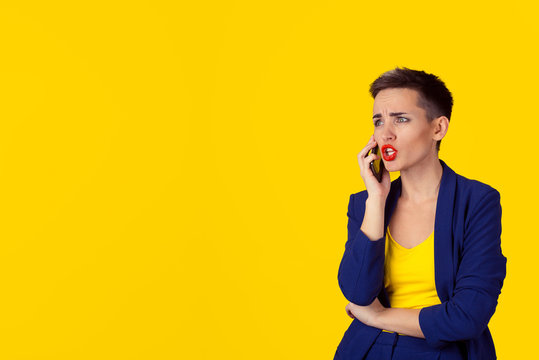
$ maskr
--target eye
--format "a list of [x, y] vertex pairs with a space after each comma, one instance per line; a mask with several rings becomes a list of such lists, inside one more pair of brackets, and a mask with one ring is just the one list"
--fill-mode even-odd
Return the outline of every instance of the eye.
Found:
[[381, 123], [381, 120], [377, 120], [374, 122], [374, 126], [377, 127], [379, 123], [380, 121]]
[[[408, 120], [408, 118], [404, 117], [399, 117], [397, 121], [398, 122], [402, 123], [403, 122], [407, 122]], [[404, 121], [399, 121], [402, 119], [404, 119]]]

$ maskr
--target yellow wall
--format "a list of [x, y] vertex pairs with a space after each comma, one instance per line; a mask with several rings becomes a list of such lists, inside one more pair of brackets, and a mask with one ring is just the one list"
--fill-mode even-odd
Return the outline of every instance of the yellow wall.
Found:
[[500, 359], [520, 359], [532, 352], [538, 315], [534, 308], [537, 243], [535, 234], [537, 193], [533, 188], [538, 171], [537, 56], [537, 9], [520, 0], [500, 5], [490, 2], [405, 2], [289, 1], [28, 1], [0, 3], [0, 287], [0, 359], [331, 359], [349, 321], [336, 277], [346, 238], [346, 212], [349, 195], [364, 189], [356, 157], [372, 132], [372, 103], [367, 87], [380, 73], [400, 65], [440, 75], [456, 99], [448, 135], [443, 139], [440, 157], [459, 174], [488, 183], [500, 191], [503, 211], [502, 251], [508, 258], [507, 278], [490, 326]]

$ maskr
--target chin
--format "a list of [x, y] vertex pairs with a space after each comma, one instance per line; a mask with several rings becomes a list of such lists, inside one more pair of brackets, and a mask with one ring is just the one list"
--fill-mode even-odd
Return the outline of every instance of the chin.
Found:
[[391, 161], [384, 161], [384, 167], [388, 170], [386, 171], [393, 172], [400, 171], [400, 170], [399, 166], [394, 162], [397, 160], [393, 160]]

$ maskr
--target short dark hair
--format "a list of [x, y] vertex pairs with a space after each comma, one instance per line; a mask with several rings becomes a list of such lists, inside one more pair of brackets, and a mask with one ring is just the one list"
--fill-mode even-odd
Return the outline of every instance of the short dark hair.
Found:
[[[369, 90], [373, 98], [382, 90], [390, 88], [406, 88], [418, 91], [418, 106], [426, 110], [427, 118], [429, 122], [440, 116], [446, 116], [450, 121], [453, 103], [452, 93], [448, 90], [443, 81], [433, 74], [429, 74], [423, 71], [413, 70], [405, 67], [401, 68], [397, 67], [388, 71], [379, 76], [370, 86]], [[436, 146], [439, 152], [441, 140], [439, 140]]]

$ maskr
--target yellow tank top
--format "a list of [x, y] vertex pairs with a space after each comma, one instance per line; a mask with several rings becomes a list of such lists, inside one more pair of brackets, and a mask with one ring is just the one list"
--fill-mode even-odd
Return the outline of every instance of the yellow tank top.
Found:
[[[388, 225], [386, 235], [384, 277], [384, 285], [388, 294], [391, 307], [396, 308], [404, 308], [417, 309], [441, 303], [436, 290], [435, 281], [434, 254], [434, 232], [423, 242], [412, 248], [405, 248], [394, 240], [391, 236]], [[386, 332], [392, 331], [382, 330]]]

